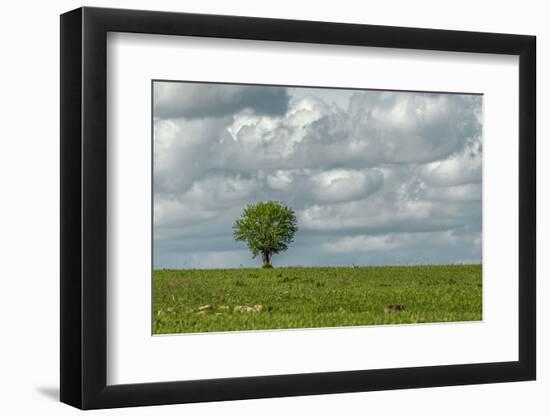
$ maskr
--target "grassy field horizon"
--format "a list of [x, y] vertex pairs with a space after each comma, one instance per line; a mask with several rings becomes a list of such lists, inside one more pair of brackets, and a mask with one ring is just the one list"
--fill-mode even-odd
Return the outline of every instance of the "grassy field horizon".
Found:
[[458, 265], [315, 267], [279, 267], [271, 269], [251, 268], [219, 269], [160, 269], [153, 272], [153, 334], [164, 334], [334, 327], [375, 325], [475, 321], [482, 321], [482, 266], [478, 264]]

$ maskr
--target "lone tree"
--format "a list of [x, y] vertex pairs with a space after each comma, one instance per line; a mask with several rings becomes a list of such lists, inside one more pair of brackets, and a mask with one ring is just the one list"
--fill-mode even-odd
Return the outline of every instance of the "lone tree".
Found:
[[233, 227], [235, 240], [246, 242], [254, 257], [261, 255], [263, 263], [263, 268], [270, 268], [272, 267], [270, 262], [272, 255], [287, 250], [288, 246], [293, 240], [294, 234], [298, 230], [296, 217], [294, 211], [290, 208], [278, 202], [268, 201], [249, 205], [245, 208], [239, 219], [237, 219]]

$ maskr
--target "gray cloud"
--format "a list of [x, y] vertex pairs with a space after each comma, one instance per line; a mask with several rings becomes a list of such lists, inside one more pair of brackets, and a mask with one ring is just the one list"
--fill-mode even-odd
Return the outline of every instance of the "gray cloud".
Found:
[[237, 111], [247, 108], [257, 114], [264, 115], [280, 115], [286, 113], [289, 98], [286, 89], [262, 86], [190, 83], [154, 82], [154, 116], [162, 119], [183, 117], [190, 119], [197, 118], [201, 119], [231, 115]]
[[275, 265], [322, 265], [431, 263], [479, 262], [481, 255], [481, 97], [469, 95], [332, 90], [175, 83], [162, 83], [162, 93], [155, 94], [154, 146], [154, 267], [233, 267], [256, 264], [244, 246], [233, 241], [231, 226], [246, 204], [269, 199], [284, 201], [297, 211], [300, 230], [291, 249], [274, 259]]

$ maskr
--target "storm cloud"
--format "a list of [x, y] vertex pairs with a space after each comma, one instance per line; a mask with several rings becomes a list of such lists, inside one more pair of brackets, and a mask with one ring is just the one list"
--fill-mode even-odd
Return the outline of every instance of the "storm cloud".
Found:
[[253, 266], [258, 264], [243, 245], [232, 240], [232, 224], [246, 205], [262, 200], [278, 200], [290, 205], [297, 213], [299, 230], [290, 249], [273, 260], [275, 265], [352, 265], [479, 262], [481, 258], [482, 97], [478, 95], [300, 88], [175, 82], [154, 82], [154, 268], [193, 268]]
[[156, 82], [154, 90], [154, 112], [156, 117], [163, 118], [197, 118], [202, 119], [230, 115], [245, 108], [259, 115], [282, 115], [287, 111], [289, 98], [286, 89], [258, 86], [196, 83], [176, 83]]

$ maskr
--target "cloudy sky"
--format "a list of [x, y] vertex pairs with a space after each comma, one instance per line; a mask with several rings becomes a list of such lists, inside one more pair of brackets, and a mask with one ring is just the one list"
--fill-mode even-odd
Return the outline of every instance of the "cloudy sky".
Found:
[[261, 261], [253, 258], [244, 243], [232, 240], [232, 225], [247, 204], [263, 200], [277, 200], [291, 206], [297, 214], [299, 231], [287, 252], [274, 256], [273, 266], [294, 266], [477, 263], [481, 262], [482, 95], [469, 95], [196, 83], [155, 81], [153, 106], [154, 148], [154, 268], [199, 268], [259, 266]]

